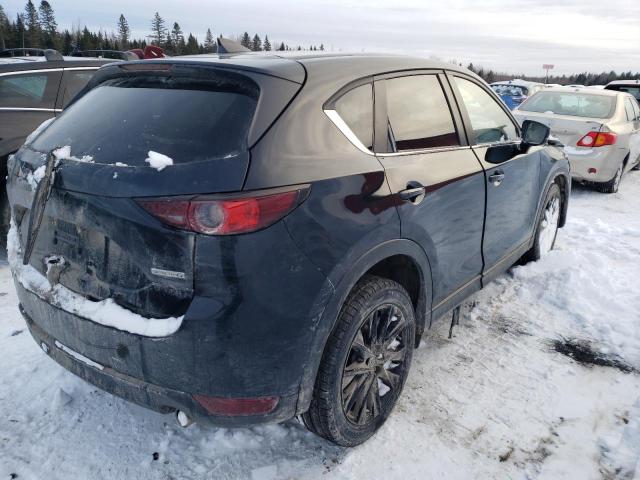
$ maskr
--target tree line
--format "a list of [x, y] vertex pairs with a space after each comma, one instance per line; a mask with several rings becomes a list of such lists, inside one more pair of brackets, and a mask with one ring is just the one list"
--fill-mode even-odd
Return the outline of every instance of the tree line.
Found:
[[[157, 11], [150, 22], [150, 34], [143, 38], [133, 38], [129, 24], [124, 14], [120, 14], [113, 31], [91, 31], [85, 26], [75, 25], [70, 29], [59, 29], [51, 3], [47, 0], [41, 0], [37, 8], [32, 0], [28, 0], [23, 12], [18, 12], [13, 20], [9, 18], [2, 5], [0, 5], [0, 49], [11, 48], [50, 48], [55, 49], [66, 55], [70, 54], [74, 51], [91, 50], [128, 50], [134, 48], [143, 48], [149, 44], [160, 46], [170, 55], [183, 55], [205, 53], [215, 53], [217, 49], [216, 39], [213, 34], [209, 27], [202, 43], [191, 32], [185, 34], [179, 24], [175, 21], [170, 28], [167, 22]], [[292, 47], [284, 42], [273, 44], [266, 34], [263, 39], [257, 33], [252, 36], [245, 32], [234, 39], [253, 51], [324, 50], [324, 44]]]

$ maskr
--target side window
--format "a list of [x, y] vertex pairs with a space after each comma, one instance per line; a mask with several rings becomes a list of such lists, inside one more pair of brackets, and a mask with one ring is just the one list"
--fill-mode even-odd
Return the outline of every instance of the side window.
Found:
[[448, 103], [439, 81], [435, 75], [416, 75], [385, 80], [390, 139], [396, 150], [401, 151], [440, 147], [455, 146], [460, 144]]
[[81, 70], [76, 71], [65, 71], [64, 76], [65, 80], [65, 84], [63, 96], [63, 108], [65, 108], [78, 93], [83, 88], [84, 88], [89, 81], [93, 76], [95, 72], [94, 70], [85, 71]]
[[640, 120], [640, 106], [637, 101], [633, 100], [631, 100], [631, 102], [634, 112], [634, 118]]
[[342, 119], [364, 146], [370, 150], [373, 150], [373, 125], [374, 121], [373, 104], [373, 85], [370, 83], [352, 89], [335, 102], [335, 109]]
[[472, 129], [475, 136], [475, 140], [476, 144], [510, 141], [516, 140], [518, 136], [516, 127], [510, 118], [493, 98], [479, 86], [472, 82], [455, 76], [454, 80], [459, 90], [470, 119]]
[[625, 102], [624, 103], [625, 105], [626, 117], [628, 121], [633, 121], [636, 117], [635, 113], [631, 99], [627, 98], [625, 98]]
[[21, 74], [9, 75], [0, 77], [0, 107], [9, 108], [48, 108], [53, 109], [55, 102], [60, 79], [60, 72], [43, 72], [45, 73]]

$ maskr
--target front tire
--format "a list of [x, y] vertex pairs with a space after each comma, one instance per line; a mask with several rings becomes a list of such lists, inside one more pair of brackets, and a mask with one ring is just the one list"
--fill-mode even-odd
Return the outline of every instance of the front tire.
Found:
[[549, 189], [543, 205], [543, 209], [537, 224], [535, 234], [534, 243], [531, 249], [524, 257], [525, 263], [531, 261], [537, 261], [553, 249], [559, 227], [560, 216], [562, 209], [562, 195], [558, 184], [554, 183]]
[[619, 186], [624, 170], [624, 164], [621, 163], [613, 178], [608, 182], [597, 184], [598, 190], [604, 193], [614, 193], [618, 192]]
[[405, 289], [398, 283], [388, 279], [367, 275], [360, 280], [349, 295], [342, 308], [335, 327], [326, 344], [314, 388], [312, 401], [309, 409], [302, 417], [305, 424], [311, 431], [339, 445], [349, 447], [359, 445], [368, 439], [382, 426], [394, 407], [405, 383], [411, 363], [415, 338], [415, 316], [411, 300]]

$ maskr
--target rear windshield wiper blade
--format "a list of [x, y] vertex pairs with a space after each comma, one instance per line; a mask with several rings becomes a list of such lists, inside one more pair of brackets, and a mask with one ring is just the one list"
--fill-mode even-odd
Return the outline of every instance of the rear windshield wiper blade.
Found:
[[50, 196], [55, 176], [55, 169], [57, 160], [53, 149], [48, 153], [45, 166], [45, 172], [36, 189], [32, 203], [29, 220], [26, 243], [23, 258], [23, 264], [28, 265], [40, 227], [48, 198]]

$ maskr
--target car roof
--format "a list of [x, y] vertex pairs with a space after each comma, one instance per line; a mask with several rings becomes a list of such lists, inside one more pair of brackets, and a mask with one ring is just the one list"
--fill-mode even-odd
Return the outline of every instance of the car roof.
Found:
[[89, 67], [94, 66], [98, 67], [108, 63], [112, 63], [117, 60], [109, 59], [104, 59], [88, 57], [76, 57], [66, 56], [61, 60], [55, 60], [49, 61], [43, 56], [18, 56], [14, 57], [4, 57], [0, 58], [0, 73], [45, 69], [56, 69], [68, 67]]
[[241, 69], [270, 75], [303, 84], [306, 74], [316, 73], [320, 70], [331, 72], [334, 79], [340, 79], [346, 82], [373, 75], [390, 72], [408, 70], [423, 70], [430, 69], [459, 71], [470, 74], [467, 70], [454, 64], [442, 62], [424, 58], [401, 55], [384, 54], [342, 53], [319, 53], [281, 52], [268, 54], [261, 52], [254, 53], [228, 54], [205, 54], [139, 61], [134, 63], [150, 62], [173, 63], [201, 63], [223, 68]]
[[607, 84], [605, 88], [609, 86], [617, 85], [634, 86], [640, 86], [640, 80], [615, 80], [617, 81], [612, 81]]
[[555, 87], [548, 89], [546, 89], [542, 92], [557, 93], [555, 92], [576, 93], [581, 93], [591, 95], [611, 96], [624, 95], [628, 95], [624, 92], [622, 92], [611, 90], [599, 89], [587, 87], [577, 87], [561, 86], [559, 87]]
[[534, 82], [518, 79], [513, 79], [513, 80], [494, 82], [490, 84], [493, 85], [507, 85], [527, 87], [543, 85], [543, 84], [538, 82]]

